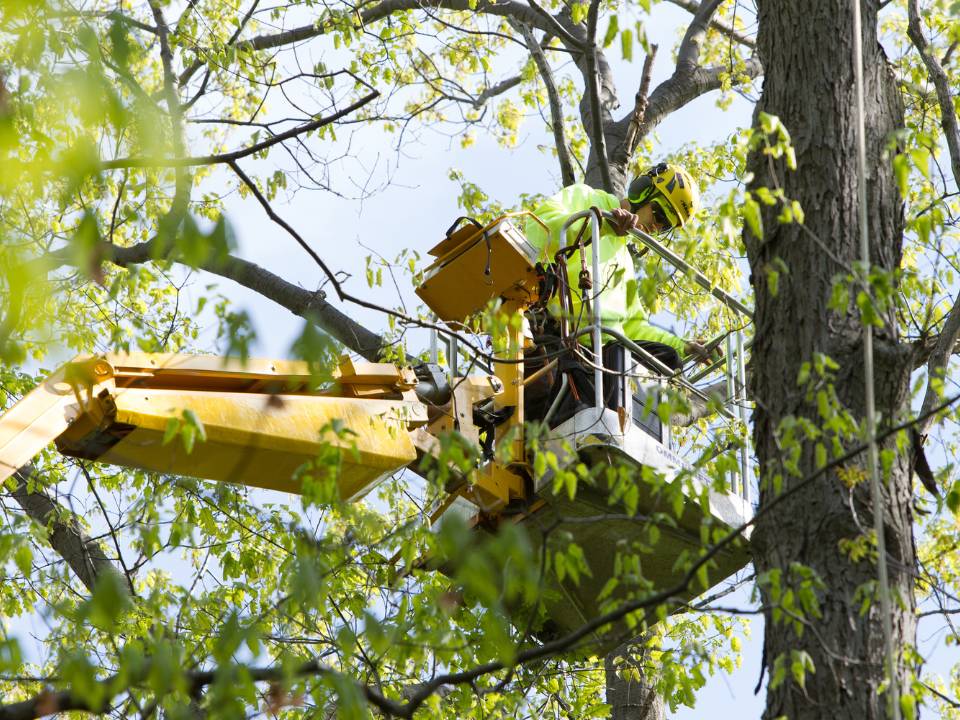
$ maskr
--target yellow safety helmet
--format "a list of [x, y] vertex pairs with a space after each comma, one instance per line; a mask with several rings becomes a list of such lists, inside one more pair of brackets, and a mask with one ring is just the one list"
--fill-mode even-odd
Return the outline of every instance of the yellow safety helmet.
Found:
[[687, 172], [679, 166], [661, 163], [650, 168], [632, 181], [628, 189], [627, 200], [634, 206], [653, 200], [664, 210], [667, 217], [675, 227], [682, 227], [699, 207], [699, 188]]

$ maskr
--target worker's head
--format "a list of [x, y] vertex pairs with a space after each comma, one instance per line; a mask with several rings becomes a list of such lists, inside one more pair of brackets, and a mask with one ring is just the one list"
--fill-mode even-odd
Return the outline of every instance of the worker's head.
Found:
[[626, 200], [630, 210], [641, 217], [641, 224], [654, 228], [660, 232], [683, 226], [698, 208], [699, 202], [699, 188], [686, 171], [678, 166], [661, 163], [648, 169], [632, 181], [629, 187]]

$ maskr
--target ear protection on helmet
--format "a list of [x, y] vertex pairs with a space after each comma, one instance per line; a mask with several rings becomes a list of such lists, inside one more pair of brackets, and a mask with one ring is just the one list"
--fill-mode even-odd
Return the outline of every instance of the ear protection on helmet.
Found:
[[653, 188], [654, 178], [658, 175], [667, 171], [668, 167], [666, 163], [661, 162], [645, 171], [643, 174], [633, 179], [628, 188], [627, 199], [633, 206], [642, 203], [649, 191]]

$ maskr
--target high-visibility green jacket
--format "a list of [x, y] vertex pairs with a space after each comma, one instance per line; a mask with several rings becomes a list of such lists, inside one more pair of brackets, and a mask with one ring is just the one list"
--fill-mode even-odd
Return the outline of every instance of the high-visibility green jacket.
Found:
[[[616, 235], [605, 221], [601, 228], [600, 245], [600, 278], [592, 278], [594, 288], [602, 288], [600, 298], [603, 325], [619, 331], [631, 339], [660, 342], [673, 347], [682, 355], [684, 350], [684, 340], [647, 322], [646, 313], [638, 296], [632, 261], [625, 237]], [[526, 238], [539, 252], [541, 262], [551, 262], [560, 245], [559, 233], [563, 223], [570, 215], [594, 207], [609, 211], [620, 206], [619, 200], [611, 194], [580, 183], [563, 188], [560, 192], [541, 203], [533, 211], [550, 229], [549, 238], [543, 227], [528, 217], [525, 226]], [[567, 260], [568, 276], [574, 300], [572, 321], [581, 328], [588, 326], [591, 320], [581, 308], [578, 284], [581, 267], [579, 250]], [[577, 221], [568, 229], [566, 238], [561, 242], [564, 246], [575, 242], [582, 221]], [[586, 248], [587, 269], [592, 271], [592, 245]], [[583, 239], [589, 240], [591, 236], [589, 226]], [[551, 306], [554, 312], [559, 312], [559, 303]]]

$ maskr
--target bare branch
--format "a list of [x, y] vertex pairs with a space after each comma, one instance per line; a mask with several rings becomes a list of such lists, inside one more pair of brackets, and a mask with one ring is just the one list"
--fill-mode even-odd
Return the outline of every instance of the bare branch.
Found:
[[522, 76], [518, 74], [494, 84], [484, 89], [472, 102], [473, 106], [478, 110], [485, 105], [487, 101], [506, 92], [520, 84], [522, 81]]
[[[741, 33], [734, 28], [721, 22], [711, 18], [708, 24], [711, 27], [737, 42], [751, 49], [755, 49], [755, 40]], [[692, 0], [667, 0], [671, 3], [686, 10], [692, 14], [696, 15], [701, 9], [701, 4]]]
[[710, 20], [723, 0], [705, 0], [700, 3], [694, 16], [684, 35], [678, 50], [677, 73], [692, 73], [699, 65], [699, 59], [701, 46], [706, 34], [706, 30]]
[[100, 166], [104, 169], [159, 167], [185, 167], [223, 163], [228, 164], [262, 151], [272, 146], [329, 124], [352, 113], [379, 96], [379, 91], [373, 91], [349, 106], [331, 115], [295, 127], [248, 147], [228, 153], [211, 155], [165, 158], [135, 157], [104, 161]]
[[576, 178], [565, 136], [564, 127], [563, 110], [551, 69], [541, 46], [536, 40], [528, 25], [517, 23], [546, 88], [551, 116], [551, 127], [560, 165], [563, 187], [575, 183]]
[[43, 491], [29, 491], [28, 486], [29, 478], [34, 472], [32, 466], [27, 466], [17, 471], [14, 476], [17, 484], [11, 494], [30, 518], [46, 529], [51, 548], [64, 559], [84, 586], [92, 592], [98, 577], [105, 573], [112, 573], [120, 577], [119, 571], [107, 557], [100, 543], [85, 533], [69, 512]]
[[634, 110], [630, 118], [624, 143], [625, 151], [624, 163], [629, 162], [640, 140], [640, 130], [645, 118], [648, 105], [648, 97], [653, 65], [658, 49], [658, 45], [651, 45], [649, 53], [645, 59], [642, 71], [640, 86], [635, 96]]
[[591, 0], [587, 17], [587, 36], [585, 44], [585, 79], [587, 87], [591, 120], [590, 126], [594, 153], [599, 165], [603, 188], [608, 192], [614, 192], [606, 146], [604, 119], [601, 112], [600, 89], [600, 80], [597, 59], [596, 32], [600, 0]]

